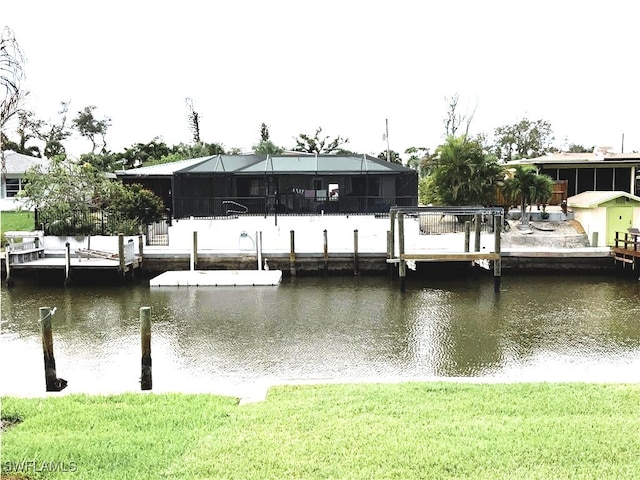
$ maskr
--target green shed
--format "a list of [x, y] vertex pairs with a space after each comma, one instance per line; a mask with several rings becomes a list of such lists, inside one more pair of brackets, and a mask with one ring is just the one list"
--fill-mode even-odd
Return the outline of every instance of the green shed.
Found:
[[573, 211], [575, 219], [580, 222], [591, 240], [591, 246], [613, 246], [616, 232], [627, 232], [630, 227], [640, 227], [640, 197], [621, 191], [588, 191], [568, 198], [567, 203], [568, 208]]

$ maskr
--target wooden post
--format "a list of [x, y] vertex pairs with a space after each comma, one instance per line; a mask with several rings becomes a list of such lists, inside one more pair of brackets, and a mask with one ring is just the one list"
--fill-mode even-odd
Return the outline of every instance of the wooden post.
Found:
[[464, 252], [469, 252], [470, 250], [470, 222], [465, 220], [464, 229], [465, 234], [464, 239]]
[[358, 231], [356, 228], [354, 231], [354, 275], [358, 276], [360, 274], [359, 267], [359, 263], [358, 242]]
[[256, 239], [255, 243], [256, 243], [257, 265], [257, 269], [258, 271], [262, 270], [262, 249], [260, 244], [261, 238], [261, 232], [256, 231], [255, 237]]
[[13, 287], [14, 286], [14, 282], [11, 276], [10, 261], [10, 255], [9, 246], [5, 244], [5, 257], [6, 279], [6, 284], [7, 288]]
[[296, 276], [296, 268], [295, 261], [296, 263], [295, 244], [295, 234], [294, 230], [291, 230], [290, 233], [290, 272], [292, 276]]
[[325, 276], [328, 272], [328, 240], [327, 231], [326, 228], [323, 232], [323, 246], [324, 266], [324, 270]]
[[57, 378], [56, 368], [53, 347], [53, 341], [51, 317], [55, 310], [48, 307], [39, 307], [39, 321], [42, 341], [45, 373], [46, 391], [60, 391], [68, 385], [66, 380]]
[[[387, 231], [387, 260], [390, 260], [392, 257], [392, 233], [389, 229], [389, 231]], [[387, 262], [387, 268], [388, 274], [390, 279], [393, 279], [393, 275], [394, 269], [393, 265], [391, 262]]]
[[143, 258], [144, 241], [143, 237], [141, 234], [138, 236], [138, 240], [139, 258], [140, 256], [139, 263], [139, 267], [141, 271], [142, 269], [143, 262], [144, 256]]
[[399, 266], [400, 288], [400, 292], [405, 292], [406, 284], [405, 286], [406, 276], [406, 262], [404, 258], [405, 250], [404, 223], [404, 213], [399, 211], [398, 216], [399, 254]]
[[396, 257], [395, 256], [395, 229], [396, 213], [398, 213], [394, 210], [391, 210], [390, 213], [390, 236], [389, 249], [391, 257], [392, 258]]
[[118, 247], [119, 269], [119, 274], [124, 278], [126, 271], [125, 256], [124, 237], [124, 233], [118, 233]]
[[71, 257], [70, 254], [70, 243], [66, 241], [65, 248], [65, 276], [64, 285], [66, 286], [70, 284], [71, 283], [70, 264]]
[[496, 260], [494, 260], [494, 292], [499, 294], [501, 286], [501, 233], [503, 222], [503, 216], [499, 214], [494, 216], [494, 225], [495, 245], [494, 249], [498, 256]]
[[141, 362], [141, 390], [152, 390], [152, 370], [151, 347], [151, 311], [150, 307], [141, 307], [139, 310], [140, 325], [141, 331], [141, 349], [142, 353]]
[[480, 214], [476, 214], [475, 217], [475, 252], [480, 252], [481, 248], [481, 239], [482, 215]]
[[197, 231], [193, 231], [193, 240], [191, 256], [190, 260], [190, 270], [193, 271], [197, 268], [198, 259], [197, 258], [198, 245], [197, 236]]

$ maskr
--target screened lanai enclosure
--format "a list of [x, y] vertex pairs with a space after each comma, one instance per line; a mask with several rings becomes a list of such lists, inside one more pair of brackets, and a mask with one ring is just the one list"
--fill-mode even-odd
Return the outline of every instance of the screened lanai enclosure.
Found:
[[[309, 214], [332, 213], [365, 213], [388, 212], [391, 206], [417, 206], [418, 178], [415, 170], [366, 155], [301, 155], [218, 155], [197, 160], [160, 175], [158, 170], [148, 166], [118, 174], [125, 182], [147, 184], [152, 190], [160, 188], [166, 205], [176, 218], [220, 216], [234, 214], [253, 214], [288, 213]], [[163, 178], [164, 187], [158, 185]]]

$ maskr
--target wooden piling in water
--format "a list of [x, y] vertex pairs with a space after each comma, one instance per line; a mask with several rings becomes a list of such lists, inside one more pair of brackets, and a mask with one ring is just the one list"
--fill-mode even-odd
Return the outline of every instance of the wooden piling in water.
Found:
[[197, 256], [198, 248], [198, 238], [197, 231], [193, 231], [193, 239], [191, 255], [190, 262], [190, 270], [193, 271], [197, 268], [198, 260]]
[[121, 277], [124, 278], [126, 271], [125, 253], [124, 234], [119, 232], [118, 237], [118, 251], [119, 267], [118, 271]]
[[11, 276], [10, 259], [10, 255], [8, 245], [5, 245], [5, 258], [6, 278], [5, 283], [7, 288], [10, 288], [14, 286], [14, 282], [12, 277]]
[[494, 260], [494, 292], [499, 294], [501, 286], [501, 232], [504, 219], [503, 215], [494, 215], [494, 236], [495, 240], [494, 245], [495, 253], [498, 255], [496, 260]]
[[401, 292], [405, 292], [406, 286], [406, 262], [404, 258], [405, 252], [404, 220], [404, 212], [398, 212], [398, 217], [399, 253], [399, 267], [400, 289]]
[[140, 272], [142, 272], [143, 264], [143, 258], [144, 240], [142, 235], [138, 235], [138, 244], [139, 256], [140, 258], [138, 263]]
[[[393, 254], [392, 251], [392, 236], [393, 234], [391, 230], [388, 230], [387, 233], [387, 260], [391, 259]], [[394, 266], [391, 262], [387, 261], [387, 272], [389, 276], [390, 279], [393, 279]]]
[[141, 390], [152, 390], [152, 370], [151, 347], [151, 311], [150, 307], [141, 307], [139, 311], [141, 334], [141, 376], [140, 380], [141, 386]]
[[358, 231], [356, 228], [354, 231], [354, 275], [356, 276], [360, 275], [359, 267], [359, 263], [358, 242]]
[[296, 263], [295, 244], [295, 234], [294, 230], [290, 230], [290, 255], [289, 259], [290, 263], [290, 273], [292, 276], [296, 276], [296, 266], [295, 261]]
[[474, 251], [476, 252], [480, 252], [481, 248], [481, 239], [482, 215], [480, 214], [476, 214], [475, 217], [475, 247]]
[[325, 276], [328, 272], [328, 236], [327, 231], [328, 230], [324, 229], [323, 234], [323, 248], [324, 266], [324, 270]]
[[257, 261], [257, 270], [262, 270], [262, 244], [261, 246], [262, 232], [260, 231], [256, 231], [255, 238]]
[[65, 246], [65, 276], [64, 285], [66, 286], [70, 284], [71, 282], [71, 269], [70, 262], [71, 258], [70, 253], [70, 243], [66, 241]]
[[43, 350], [44, 364], [46, 391], [51, 392], [55, 392], [60, 391], [67, 386], [67, 381], [57, 377], [53, 346], [52, 325], [51, 318], [55, 310], [48, 307], [39, 307], [39, 321]]
[[464, 228], [464, 252], [469, 252], [470, 250], [470, 223], [469, 221], [465, 221]]

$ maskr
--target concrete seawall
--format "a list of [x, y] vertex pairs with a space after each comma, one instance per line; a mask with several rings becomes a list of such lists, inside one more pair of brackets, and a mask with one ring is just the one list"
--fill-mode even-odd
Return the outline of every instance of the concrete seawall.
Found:
[[[143, 245], [143, 271], [146, 276], [170, 270], [190, 270], [194, 233], [197, 238], [197, 269], [205, 270], [216, 269], [257, 269], [258, 241], [262, 245], [261, 256], [266, 258], [270, 269], [280, 269], [286, 275], [291, 274], [291, 231], [294, 237], [296, 274], [383, 274], [388, 271], [387, 256], [387, 233], [390, 228], [390, 219], [372, 215], [332, 216], [328, 215], [309, 216], [249, 217], [217, 219], [194, 219], [175, 221], [169, 226], [162, 246]], [[507, 271], [542, 270], [569, 271], [607, 271], [615, 268], [609, 247], [590, 248], [587, 237], [575, 221], [534, 223], [534, 231], [524, 232], [517, 228], [517, 221], [511, 220], [511, 230], [502, 233], [502, 268]], [[405, 222], [406, 251], [435, 252], [464, 251], [464, 232], [423, 235], [417, 218], [407, 218]], [[117, 237], [48, 237], [44, 241], [47, 252], [60, 253], [66, 242], [70, 242], [72, 250], [89, 247], [117, 251]], [[494, 240], [493, 233], [482, 233], [481, 251], [492, 251]], [[135, 237], [127, 237], [126, 242], [133, 241], [139, 254], [139, 240]], [[416, 270], [421, 271], [429, 270], [431, 262], [425, 262]], [[354, 237], [356, 230], [358, 255], [356, 262]]]

